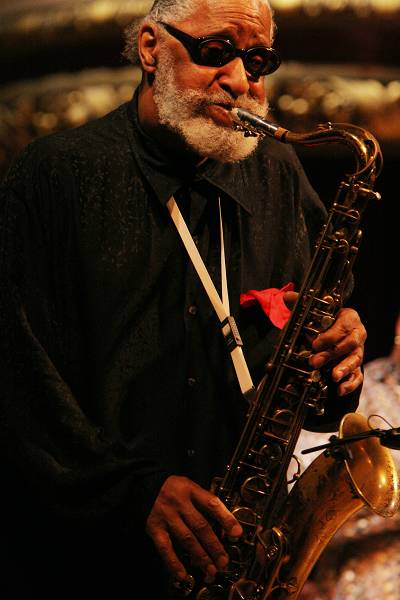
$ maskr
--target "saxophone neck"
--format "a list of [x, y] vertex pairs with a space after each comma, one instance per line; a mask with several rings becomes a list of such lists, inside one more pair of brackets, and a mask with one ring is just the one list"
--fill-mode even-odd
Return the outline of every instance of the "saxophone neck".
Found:
[[375, 137], [366, 129], [347, 123], [328, 123], [320, 125], [314, 130], [302, 133], [296, 133], [242, 109], [233, 108], [231, 112], [234, 123], [234, 128], [242, 132], [247, 136], [273, 137], [280, 142], [310, 146], [324, 145], [330, 143], [338, 143], [346, 145], [353, 152], [357, 165], [353, 173], [348, 174], [348, 179], [362, 181], [366, 185], [373, 186], [382, 168], [383, 159], [379, 144]]

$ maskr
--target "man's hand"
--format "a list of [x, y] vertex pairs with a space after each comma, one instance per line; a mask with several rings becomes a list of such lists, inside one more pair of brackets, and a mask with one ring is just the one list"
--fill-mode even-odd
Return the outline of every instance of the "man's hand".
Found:
[[[333, 325], [327, 330], [316, 337], [312, 344], [312, 349], [314, 353], [310, 359], [310, 365], [316, 370], [329, 363], [333, 363], [332, 376], [333, 381], [340, 383], [338, 387], [338, 395], [343, 396], [354, 391], [362, 384], [363, 376], [361, 369], [364, 355], [364, 344], [367, 337], [366, 331], [357, 312], [350, 308], [342, 308], [339, 312]], [[297, 292], [290, 291], [284, 293], [284, 302], [292, 310], [298, 297]]]
[[201, 569], [204, 573], [206, 582], [211, 584], [218, 570], [222, 570], [228, 565], [228, 557], [222, 544], [211, 526], [210, 521], [217, 523], [225, 534], [232, 537], [239, 537], [242, 533], [242, 529], [238, 522], [221, 501], [215, 496], [185, 477], [177, 476], [170, 476], [164, 483], [156, 500], [147, 521], [146, 528], [172, 577], [179, 581], [184, 581], [188, 575], [185, 567], [182, 563], [175, 550], [175, 545], [188, 556], [190, 564]]
[[310, 359], [311, 366], [317, 369], [331, 362], [335, 364], [332, 370], [332, 380], [339, 383], [338, 394], [342, 396], [352, 392], [360, 386], [363, 380], [363, 375], [361, 369], [364, 353], [364, 345], [367, 335], [364, 327], [357, 312], [349, 308], [343, 308], [339, 312], [334, 323], [329, 329], [317, 336], [312, 345], [314, 354]]

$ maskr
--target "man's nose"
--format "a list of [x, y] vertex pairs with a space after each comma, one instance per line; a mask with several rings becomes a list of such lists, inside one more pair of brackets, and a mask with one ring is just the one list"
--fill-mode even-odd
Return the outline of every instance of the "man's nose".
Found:
[[248, 78], [243, 61], [240, 57], [236, 57], [224, 66], [220, 68], [219, 83], [222, 88], [227, 91], [235, 98], [243, 94], [247, 94], [250, 88]]

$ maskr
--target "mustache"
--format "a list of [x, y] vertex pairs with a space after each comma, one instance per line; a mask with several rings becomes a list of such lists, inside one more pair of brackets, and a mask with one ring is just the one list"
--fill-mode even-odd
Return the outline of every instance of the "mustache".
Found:
[[201, 112], [210, 105], [218, 105], [222, 106], [228, 110], [232, 110], [234, 108], [238, 108], [255, 112], [260, 116], [265, 116], [268, 110], [268, 106], [267, 102], [261, 103], [258, 101], [245, 95], [239, 96], [235, 99], [230, 96], [230, 95], [223, 93], [204, 94], [197, 92], [194, 99], [196, 105], [194, 108]]

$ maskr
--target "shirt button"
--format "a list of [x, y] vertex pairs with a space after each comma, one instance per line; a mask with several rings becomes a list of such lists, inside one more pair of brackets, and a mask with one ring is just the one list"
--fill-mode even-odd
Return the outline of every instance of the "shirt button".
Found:
[[187, 380], [187, 384], [188, 382], [189, 387], [194, 387], [196, 385], [197, 381], [195, 378], [189, 377]]
[[190, 315], [195, 316], [197, 313], [197, 306], [193, 305], [191, 305], [190, 307], [189, 305], [188, 311]]

